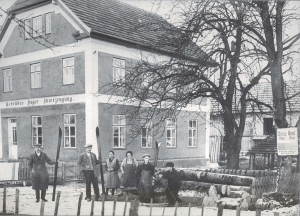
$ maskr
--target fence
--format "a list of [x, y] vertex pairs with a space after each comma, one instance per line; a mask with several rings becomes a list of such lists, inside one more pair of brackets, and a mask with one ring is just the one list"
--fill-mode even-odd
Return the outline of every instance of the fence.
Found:
[[[28, 164], [28, 160], [23, 160], [19, 162], [19, 170], [18, 172], [19, 178], [18, 178], [19, 180], [24, 182], [24, 184], [31, 179], [30, 176], [30, 170]], [[57, 182], [59, 183], [63, 183], [66, 181], [65, 170], [65, 164], [64, 162], [60, 162], [58, 163], [57, 178]], [[47, 169], [49, 174], [49, 182], [52, 183], [53, 183], [54, 179], [54, 175], [55, 165], [50, 165], [46, 164]]]
[[254, 179], [251, 186], [251, 194], [256, 196], [256, 198], [262, 198], [262, 194], [264, 193], [271, 192], [275, 192], [276, 190], [277, 175], [265, 175], [267, 176], [259, 177], [255, 177], [255, 181]]

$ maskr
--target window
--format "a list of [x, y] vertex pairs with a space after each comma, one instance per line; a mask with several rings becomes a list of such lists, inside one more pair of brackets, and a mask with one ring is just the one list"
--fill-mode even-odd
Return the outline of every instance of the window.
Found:
[[126, 137], [125, 135], [126, 119], [125, 115], [113, 115], [113, 128], [114, 146], [112, 147], [117, 148], [125, 148], [125, 141]]
[[45, 26], [46, 24], [45, 29], [45, 34], [50, 34], [51, 32], [51, 13], [46, 13], [45, 18]]
[[4, 71], [3, 69], [4, 85], [4, 92], [8, 92], [12, 91], [12, 70], [10, 69], [5, 69]]
[[40, 15], [41, 16], [34, 17], [32, 20], [32, 31], [33, 29], [32, 36], [35, 37], [39, 36], [41, 35], [43, 31], [42, 20], [42, 16]]
[[39, 144], [43, 144], [42, 139], [42, 117], [40, 116], [32, 116], [32, 145], [39, 143]]
[[76, 148], [76, 118], [75, 114], [64, 114], [64, 147], [67, 148]]
[[31, 37], [32, 32], [30, 31], [32, 30], [30, 24], [30, 20], [28, 19], [24, 21], [24, 25], [25, 35], [25, 39], [30, 39]]
[[166, 122], [166, 133], [167, 131], [166, 138], [166, 146], [169, 147], [176, 147], [176, 120], [174, 119], [167, 119]]
[[275, 133], [273, 130], [273, 118], [263, 118], [263, 134], [266, 135], [270, 135]]
[[189, 120], [189, 138], [188, 147], [196, 147], [197, 139], [197, 120]]
[[142, 129], [142, 148], [152, 148], [152, 123], [151, 121], [147, 123]]
[[63, 59], [63, 85], [74, 84], [74, 57], [69, 57], [71, 58], [67, 58]]
[[125, 60], [114, 58], [113, 59], [113, 82], [121, 82], [125, 80]]
[[40, 63], [36, 63], [38, 64], [32, 64], [31, 67], [31, 88], [41, 88], [41, 70]]

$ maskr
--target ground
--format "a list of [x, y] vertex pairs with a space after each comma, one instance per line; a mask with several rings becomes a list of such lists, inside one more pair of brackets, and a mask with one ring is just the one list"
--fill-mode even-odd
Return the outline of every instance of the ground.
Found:
[[[7, 213], [13, 213], [15, 210], [15, 194], [16, 188], [20, 189], [19, 210], [19, 214], [36, 215], [40, 215], [40, 209], [41, 203], [35, 203], [35, 195], [33, 190], [29, 187], [7, 187], [7, 200], [6, 209]], [[78, 199], [81, 191], [85, 195], [85, 185], [82, 183], [69, 182], [64, 185], [58, 185], [56, 191], [61, 191], [60, 205], [59, 206], [58, 215], [77, 215], [77, 209]], [[53, 215], [54, 213], [55, 202], [51, 202], [53, 188], [50, 185], [46, 197], [48, 201], [45, 205], [44, 215]], [[175, 211], [175, 207], [166, 207], [165, 209], [161, 206], [154, 206], [152, 209], [152, 216], [162, 215], [163, 211], [165, 216], [173, 216]], [[84, 200], [82, 200], [81, 215], [90, 215], [91, 209], [91, 203]], [[299, 212], [299, 205], [290, 208], [280, 209], [281, 216], [285, 215], [298, 216], [298, 214], [289, 214], [286, 212]], [[139, 216], [150, 216], [150, 207], [143, 205], [139, 207]], [[113, 209], [113, 201], [105, 201], [105, 215], [112, 215]], [[200, 206], [192, 206], [190, 210], [190, 216], [201, 216], [201, 212], [202, 210]], [[116, 207], [116, 216], [123, 215], [125, 202], [117, 202]], [[210, 207], [204, 209], [204, 216], [217, 216], [217, 209]], [[179, 207], [177, 210], [177, 216], [187, 216], [189, 211], [189, 207]], [[95, 202], [94, 207], [94, 215], [101, 215], [102, 202]], [[222, 216], [231, 216], [235, 215], [235, 210], [229, 210], [225, 209]], [[240, 216], [256, 216], [255, 212], [251, 211], [242, 211]], [[263, 211], [261, 216], [274, 216], [273, 212], [269, 211]], [[0, 189], [0, 200], [3, 200], [3, 189]], [[0, 212], [2, 212], [4, 202], [0, 201]], [[129, 215], [129, 211], [130, 203], [128, 203], [126, 215]]]

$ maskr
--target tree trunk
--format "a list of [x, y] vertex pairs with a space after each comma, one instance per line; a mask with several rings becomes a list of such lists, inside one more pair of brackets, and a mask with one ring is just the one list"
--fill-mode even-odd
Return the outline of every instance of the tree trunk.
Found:
[[[187, 170], [180, 170], [181, 178], [182, 181], [192, 181], [203, 182], [219, 184], [231, 185], [242, 186], [249, 186], [251, 185], [254, 178], [253, 177], [245, 176], [241, 176], [224, 174], [216, 173], [202, 172], [198, 172]], [[161, 174], [169, 172], [169, 168], [159, 168], [158, 171]]]

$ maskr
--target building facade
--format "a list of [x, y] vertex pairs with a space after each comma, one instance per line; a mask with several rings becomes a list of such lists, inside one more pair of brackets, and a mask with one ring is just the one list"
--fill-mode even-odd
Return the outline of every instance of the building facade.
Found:
[[[80, 153], [84, 151], [84, 144], [89, 143], [94, 144], [93, 151], [97, 153], [96, 135], [95, 130], [99, 125], [103, 160], [107, 158], [109, 150], [114, 150], [116, 158], [121, 159], [125, 157], [125, 151], [132, 150], [135, 158], [141, 160], [144, 153], [149, 153], [154, 157], [154, 145], [155, 141], [161, 142], [159, 161], [172, 160], [179, 166], [209, 166], [208, 146], [209, 148], [209, 106], [195, 107], [191, 106], [182, 111], [177, 117], [166, 120], [165, 127], [161, 129], [161, 136], [152, 135], [146, 132], [137, 137], [132, 137], [129, 131], [131, 127], [124, 108], [129, 105], [118, 103], [117, 96], [99, 91], [104, 84], [126, 74], [126, 66], [129, 62], [140, 60], [141, 52], [145, 55], [154, 55], [141, 46], [131, 46], [140, 43], [137, 38], [118, 31], [120, 18], [120, 14], [125, 7], [132, 14], [139, 14], [141, 10], [117, 1], [96, 1], [86, 0], [82, 1], [58, 0], [53, 1], [45, 0], [31, 0], [27, 1], [18, 1], [10, 10], [10, 15], [3, 27], [3, 31], [0, 36], [1, 43], [0, 48], [1, 55], [0, 62], [0, 90], [0, 158], [4, 160], [15, 160], [28, 157], [33, 150], [33, 144], [38, 142], [42, 144], [42, 148], [51, 158], [55, 158], [58, 136], [58, 127], [62, 128], [63, 133], [60, 157], [61, 161], [72, 162], [76, 161]], [[101, 12], [109, 17], [94, 17]]]

